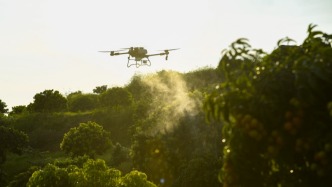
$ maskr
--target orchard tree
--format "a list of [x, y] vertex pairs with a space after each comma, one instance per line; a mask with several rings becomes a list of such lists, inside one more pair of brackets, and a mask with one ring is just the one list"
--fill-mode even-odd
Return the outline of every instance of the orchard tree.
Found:
[[28, 105], [28, 109], [34, 112], [60, 112], [66, 110], [67, 105], [67, 101], [65, 97], [58, 91], [50, 90], [46, 90], [44, 91], [39, 93], [34, 96], [34, 102]]
[[225, 50], [219, 64], [218, 69], [225, 80], [207, 97], [205, 105], [207, 117], [224, 121], [223, 131], [224, 153], [223, 165], [220, 178], [225, 186], [332, 186], [332, 105], [332, 35], [315, 30], [313, 25], [309, 25], [307, 37], [301, 45], [293, 45], [292, 39], [286, 38], [279, 40], [277, 48], [270, 54], [266, 54], [261, 50], [251, 48], [246, 39], [240, 39], [230, 45], [230, 49]]
[[77, 127], [71, 128], [64, 136], [60, 146], [61, 149], [72, 156], [80, 156], [87, 155], [93, 158], [95, 155], [104, 153], [104, 152], [111, 147], [110, 133], [104, 130], [102, 126], [94, 122], [90, 121], [86, 123], [82, 123]]

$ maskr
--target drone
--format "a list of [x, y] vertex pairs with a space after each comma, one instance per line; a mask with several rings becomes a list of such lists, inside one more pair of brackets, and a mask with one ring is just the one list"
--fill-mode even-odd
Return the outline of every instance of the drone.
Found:
[[152, 54], [148, 54], [148, 51], [143, 47], [131, 47], [129, 48], [123, 48], [119, 50], [115, 51], [100, 51], [98, 52], [110, 53], [110, 56], [114, 56], [128, 54], [128, 58], [127, 67], [129, 67], [135, 65], [136, 65], [137, 68], [144, 65], [149, 66], [151, 66], [151, 62], [149, 58], [149, 57], [154, 56], [159, 56], [166, 55], [165, 60], [168, 60], [169, 51], [178, 50], [179, 48], [174, 49], [170, 49], [160, 50], [164, 52]]

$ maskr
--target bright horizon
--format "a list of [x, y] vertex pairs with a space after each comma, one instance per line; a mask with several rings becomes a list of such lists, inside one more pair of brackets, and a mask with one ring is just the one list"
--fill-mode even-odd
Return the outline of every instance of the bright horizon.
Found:
[[[291, 1], [281, 0], [236, 0], [232, 1], [220, 0], [184, 0], [180, 1], [172, 0], [167, 1], [147, 0], [136, 1], [132, 0], [115, 1], [111, 0], [81, 1], [76, 0], [68, 1], [61, 0], [55, 1], [48, 0], [14, 1], [0, 0], [0, 61], [1, 67], [0, 82], [1, 88], [0, 99], [7, 104], [9, 111], [13, 106], [27, 105], [33, 101], [33, 96], [47, 89], [54, 89], [66, 94], [80, 90], [85, 93], [91, 93], [96, 86], [106, 85], [110, 87], [115, 86], [122, 86], [128, 83], [133, 75], [151, 73], [163, 70], [173, 70], [183, 73], [195, 70], [202, 67], [217, 67], [220, 56], [220, 51], [228, 47], [230, 43], [243, 36], [248, 39], [253, 48], [261, 48], [265, 51], [270, 52], [275, 48], [278, 40], [287, 36], [297, 41], [300, 45], [306, 36], [306, 29], [310, 23], [316, 24], [318, 30], [332, 34], [332, 1], [326, 0], [295, 0]], [[176, 51], [171, 51], [167, 62], [164, 56], [151, 57], [152, 67], [127, 68], [127, 55], [111, 57], [107, 54], [97, 52], [101, 50], [116, 50], [121, 48], [143, 46], [151, 53], [168, 48], [182, 48]]]

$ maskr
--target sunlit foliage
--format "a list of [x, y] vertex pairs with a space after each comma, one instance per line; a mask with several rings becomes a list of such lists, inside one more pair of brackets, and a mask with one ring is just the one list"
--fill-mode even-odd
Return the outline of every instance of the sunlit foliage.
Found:
[[115, 187], [157, 187], [153, 183], [147, 180], [147, 176], [143, 173], [135, 170], [129, 173], [124, 176], [121, 176], [121, 172], [114, 168], [109, 168], [106, 164], [104, 160], [99, 159], [95, 160], [89, 159], [81, 167], [74, 165], [70, 165], [66, 167], [60, 167], [56, 165], [52, 164], [48, 164], [42, 169], [34, 172], [30, 178], [27, 184], [28, 187], [43, 186], [64, 187], [62, 186], [73, 187], [88, 187], [92, 186]]
[[227, 122], [223, 127], [224, 157], [220, 178], [225, 186], [332, 186], [331, 158], [332, 130], [331, 104], [332, 98], [332, 35], [315, 30], [315, 25], [309, 25], [307, 37], [301, 45], [290, 45], [294, 42], [288, 38], [280, 40], [276, 49], [270, 54], [266, 54], [262, 51], [251, 48], [246, 39], [240, 39], [231, 44], [230, 48], [224, 51], [218, 68], [225, 80], [209, 96], [206, 101], [205, 106], [207, 117]]

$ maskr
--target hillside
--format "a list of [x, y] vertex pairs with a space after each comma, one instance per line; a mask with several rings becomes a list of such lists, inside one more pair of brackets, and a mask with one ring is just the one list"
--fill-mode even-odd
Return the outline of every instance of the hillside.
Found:
[[[115, 87], [97, 86], [92, 93], [73, 92], [65, 96], [53, 90], [46, 90], [35, 95], [34, 101], [27, 106], [13, 107], [12, 112], [2, 118], [3, 125], [19, 130], [27, 134], [29, 138], [29, 149], [24, 152], [22, 156], [9, 155], [3, 168], [10, 171], [9, 181], [17, 174], [36, 164], [40, 167], [57, 159], [63, 159], [64, 155], [60, 148], [60, 144], [66, 132], [82, 123], [93, 121], [100, 125], [111, 134], [112, 149], [98, 157], [105, 159], [108, 165], [119, 168], [124, 172], [129, 172], [132, 167], [145, 172], [154, 183], [159, 184], [162, 177], [164, 181], [162, 185], [168, 186], [170, 184], [181, 186], [188, 178], [176, 178], [188, 169], [194, 170], [198, 173], [201, 168], [193, 168], [187, 163], [194, 162], [199, 165], [206, 164], [206, 159], [214, 161], [205, 166], [207, 171], [213, 168], [211, 176], [216, 176], [220, 167], [219, 159], [221, 154], [218, 148], [220, 143], [220, 125], [207, 125], [202, 106], [202, 102], [206, 94], [214, 88], [220, 81], [217, 71], [211, 68], [202, 68], [195, 71], [186, 73], [180, 73], [172, 71], [162, 71], [152, 74], [134, 76], [130, 82], [123, 87]], [[18, 159], [22, 159], [30, 164], [24, 164], [25, 168], [12, 166]], [[210, 179], [212, 184], [218, 184], [217, 178]], [[65, 106], [59, 105], [62, 96]], [[52, 99], [58, 102], [47, 101]], [[216, 133], [212, 136], [211, 131]], [[141, 161], [146, 159], [150, 161]]]

